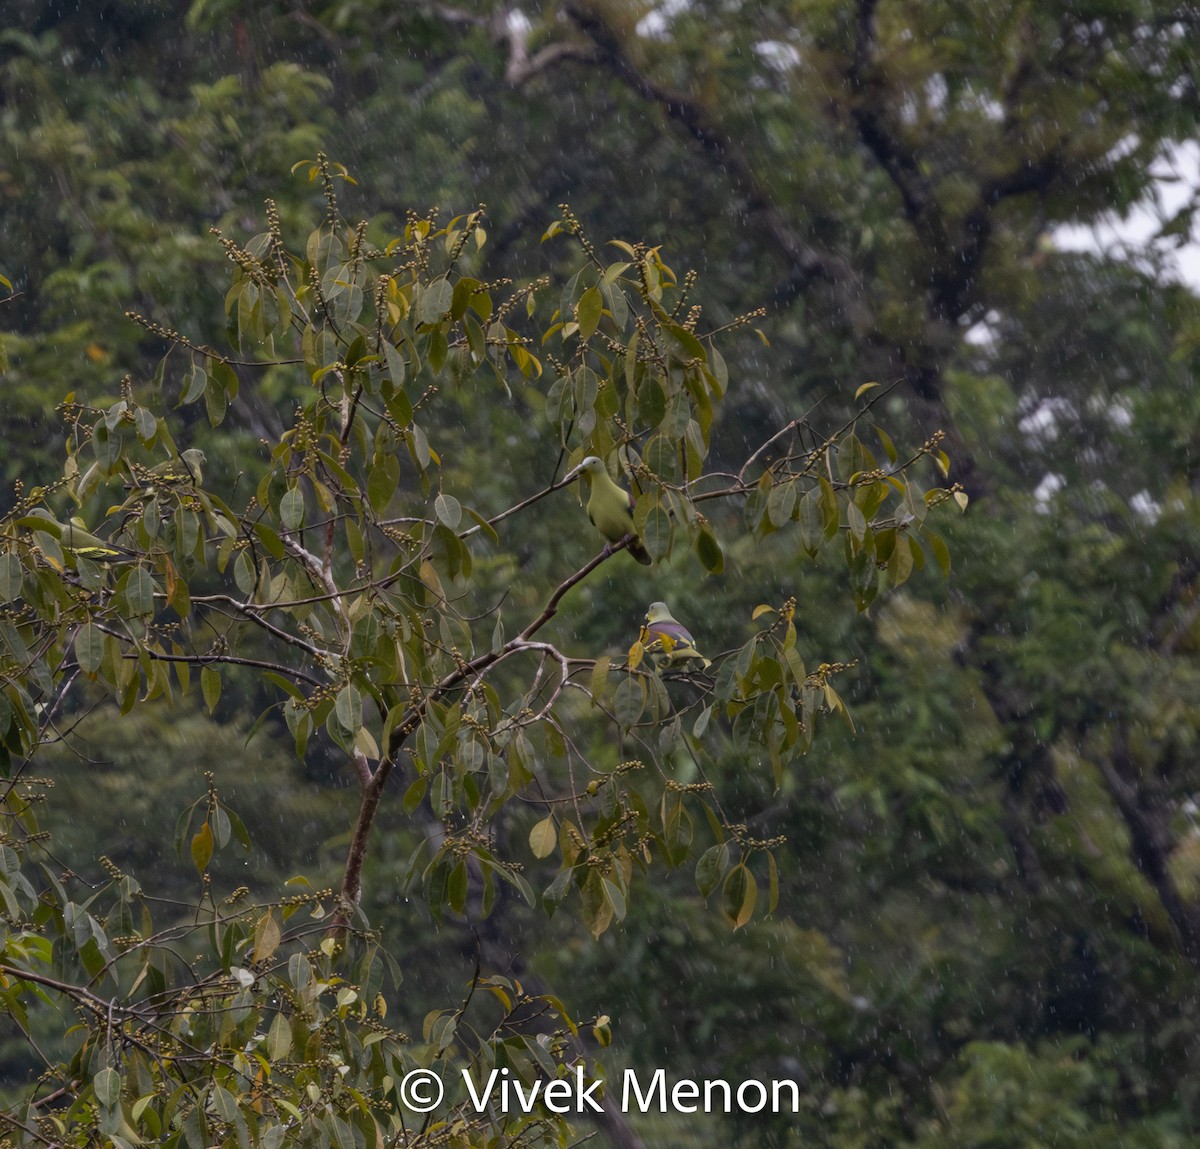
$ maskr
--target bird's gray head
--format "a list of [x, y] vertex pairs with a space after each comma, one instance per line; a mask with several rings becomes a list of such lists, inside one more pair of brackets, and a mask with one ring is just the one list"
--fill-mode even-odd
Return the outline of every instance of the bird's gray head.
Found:
[[646, 617], [648, 621], [658, 621], [670, 617], [670, 610], [664, 602], [658, 601], [650, 604]]
[[596, 456], [592, 455], [584, 458], [565, 478], [569, 480], [583, 474], [594, 475], [600, 472], [606, 472], [603, 460]]

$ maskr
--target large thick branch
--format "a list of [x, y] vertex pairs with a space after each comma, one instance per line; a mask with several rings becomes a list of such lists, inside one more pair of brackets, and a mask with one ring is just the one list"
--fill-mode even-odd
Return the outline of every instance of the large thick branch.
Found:
[[[1036, 157], [1018, 152], [1006, 169], [991, 175], [978, 175], [970, 201], [956, 218], [949, 217], [934, 184], [922, 169], [917, 150], [910, 144], [892, 112], [897, 96], [877, 76], [875, 16], [878, 0], [858, 0], [855, 48], [846, 76], [854, 98], [851, 113], [863, 145], [888, 176], [899, 195], [905, 216], [928, 253], [931, 322], [954, 324], [975, 305], [979, 271], [992, 236], [995, 209], [1003, 200], [1048, 189], [1062, 175], [1064, 163], [1062, 141]], [[1029, 68], [1018, 67], [1004, 101], [1009, 111], [1017, 100]], [[1006, 114], [1002, 135], [1012, 144], [1012, 119]]]
[[637, 95], [662, 109], [668, 117], [680, 125], [730, 180], [744, 198], [752, 215], [762, 222], [777, 249], [788, 259], [793, 269], [788, 281], [790, 291], [799, 292], [818, 280], [828, 284], [853, 330], [861, 334], [875, 327], [860, 280], [846, 262], [803, 241], [787, 221], [775, 200], [767, 193], [751, 165], [733, 139], [713, 122], [700, 102], [683, 93], [666, 89], [634, 63], [624, 46], [619, 34], [594, 7], [570, 0], [563, 9], [594, 46], [596, 58]]
[[851, 112], [862, 142], [888, 175], [900, 195], [907, 219], [925, 241], [944, 246], [945, 237], [935, 192], [922, 172], [915, 154], [895, 129], [890, 118], [890, 93], [874, 77], [876, 0], [860, 0], [857, 10], [855, 48], [847, 77], [854, 101]]
[[1200, 918], [1195, 907], [1184, 900], [1169, 869], [1168, 860], [1174, 845], [1168, 823], [1168, 813], [1161, 803], [1152, 802], [1142, 786], [1136, 784], [1137, 771], [1124, 740], [1124, 730], [1117, 729], [1113, 732], [1111, 753], [1097, 755], [1099, 769], [1130, 833], [1131, 851], [1135, 864], [1153, 886], [1176, 931], [1180, 952], [1195, 966], [1200, 968]]
[[[1168, 865], [1175, 843], [1170, 828], [1170, 811], [1165, 800], [1138, 779], [1140, 773], [1127, 747], [1128, 718], [1117, 714], [1105, 723], [1108, 745], [1090, 756], [1096, 763], [1106, 787], [1129, 833], [1131, 859], [1153, 888], [1174, 930], [1177, 949], [1191, 963], [1200, 969], [1200, 912], [1183, 898]], [[1062, 813], [1057, 803], [1064, 801], [1054, 774], [1054, 765], [1048, 744], [1033, 733], [1037, 717], [1029, 703], [1013, 697], [1012, 690], [1001, 681], [997, 666], [984, 664], [982, 676], [983, 691], [1012, 745], [1006, 764], [1008, 771], [1004, 826], [1022, 882], [1033, 891], [1040, 889], [1042, 878], [1037, 852], [1027, 830], [1028, 796], [1035, 787], [1051, 800], [1051, 808]], [[1095, 727], [1082, 726], [1072, 732], [1076, 739], [1099, 732]]]

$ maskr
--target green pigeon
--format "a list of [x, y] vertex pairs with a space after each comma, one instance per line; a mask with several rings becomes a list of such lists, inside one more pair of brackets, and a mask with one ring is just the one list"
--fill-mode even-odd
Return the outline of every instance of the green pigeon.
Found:
[[129, 561], [137, 557], [132, 551], [94, 535], [71, 521], [65, 524], [55, 519], [46, 512], [39, 509], [16, 521], [18, 525], [42, 532], [59, 542], [65, 554], [95, 561]]
[[649, 605], [641, 635], [644, 651], [651, 656], [657, 666], [674, 667], [685, 665], [691, 660], [699, 660], [704, 670], [712, 665], [697, 649], [689, 631], [673, 617], [667, 605], [662, 602], [655, 602]]
[[205, 452], [197, 448], [189, 448], [176, 457], [161, 462], [150, 468], [143, 474], [143, 469], [138, 467], [139, 478], [154, 478], [146, 482], [145, 486], [152, 486], [156, 481], [163, 484], [200, 486], [202, 482], [202, 468], [206, 460]]
[[634, 502], [632, 495], [612, 480], [602, 460], [596, 456], [588, 456], [565, 478], [570, 479], [583, 474], [589, 475], [592, 491], [585, 507], [591, 522], [611, 544], [618, 543], [628, 536], [630, 540], [627, 548], [636, 561], [643, 565], [650, 565], [653, 561], [636, 532], [632, 513]]

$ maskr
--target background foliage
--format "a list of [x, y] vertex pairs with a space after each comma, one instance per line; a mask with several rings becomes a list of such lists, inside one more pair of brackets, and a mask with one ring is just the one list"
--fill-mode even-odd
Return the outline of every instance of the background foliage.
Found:
[[[388, 787], [362, 874], [362, 912], [402, 966], [402, 985], [363, 936], [352, 983], [382, 988], [391, 1023], [415, 1040], [388, 1057], [432, 1057], [445, 1034], [422, 1030], [426, 1012], [460, 1002], [477, 960], [581, 1018], [612, 1017], [607, 1067], [665, 1065], [680, 1075], [795, 1077], [806, 1090], [802, 1120], [608, 1120], [611, 1144], [1184, 1144], [1194, 1137], [1200, 843], [1195, 824], [1197, 307], [1155, 256], [1064, 255], [1046, 241], [1058, 223], [1090, 223], [1138, 203], [1165, 148], [1196, 133], [1195, 13], [1171, 4], [772, 3], [375, 5], [112, 4], [99, 11], [19, 0], [0, 57], [5, 277], [4, 510], [28, 519], [30, 491], [61, 477], [65, 395], [98, 415], [128, 400], [166, 418], [173, 444], [206, 451], [204, 482], [239, 525], [278, 444], [312, 395], [295, 366], [234, 370], [184, 405], [191, 356], [171, 339], [265, 361], [251, 311], [221, 306], [232, 268], [209, 225], [251, 253], [269, 195], [293, 251], [328, 210], [321, 183], [290, 167], [325, 150], [358, 180], [338, 193], [348, 222], [371, 218], [366, 243], [383, 246], [440, 203], [443, 222], [486, 201], [487, 239], [465, 271], [500, 300], [545, 275], [555, 286], [528, 321], [537, 343], [581, 259], [568, 238], [539, 242], [566, 202], [609, 264], [611, 237], [662, 245], [668, 267], [701, 272], [692, 292], [707, 332], [763, 305], [767, 313], [719, 340], [730, 384], [712, 429], [708, 471], [733, 473], [777, 429], [803, 416], [824, 435], [868, 400], [903, 452], [937, 432], [971, 507], [937, 517], [954, 562], [948, 582], [932, 560], [859, 611], [878, 584], [875, 543], [802, 555], [802, 526], [754, 501], [700, 504], [723, 548], [720, 577], [681, 550], [648, 576], [619, 553], [583, 581], [540, 637], [582, 658], [624, 660], [648, 600], [665, 597], [721, 672], [772, 615], [750, 621], [755, 605], [796, 599], [796, 650], [807, 665], [853, 663], [836, 681], [855, 723], [816, 722], [812, 750], [777, 773], [733, 722], [705, 734], [722, 820], [776, 846], [780, 905], [764, 918], [768, 872], [760, 855], [758, 915], [731, 936], [719, 895], [700, 897], [693, 865], [650, 871], [608, 930], [574, 902], [548, 920], [501, 879], [493, 913], [481, 921], [473, 884], [437, 920], [407, 891], [413, 852], [437, 820]], [[9, 853], [43, 828], [52, 831], [46, 875], [76, 870], [89, 892], [62, 892], [90, 916], [56, 924], [85, 965], [104, 939], [132, 933], [132, 873], [157, 895], [195, 903], [197, 872], [188, 850], [202, 820], [215, 828], [206, 911], [229, 923], [230, 948], [275, 953], [256, 931], [284, 876], [305, 875], [300, 897], [340, 881], [356, 804], [345, 742], [314, 730], [300, 762], [276, 710], [244, 741], [279, 690], [231, 667], [210, 722], [198, 700], [117, 711], [86, 695], [69, 746], [45, 749], [10, 788]], [[533, 344], [545, 375], [506, 359], [504, 401], [498, 381], [442, 383], [424, 425], [440, 461], [422, 516], [433, 542], [438, 488], [489, 518], [557, 478], [558, 439], [538, 423], [555, 369]], [[472, 588], [485, 608], [504, 598], [508, 641], [596, 546], [572, 492], [542, 498], [496, 546], [473, 553]], [[55, 1058], [76, 1016], [39, 1010], [27, 982], [6, 986], [4, 1086], [17, 1099], [44, 1068], [17, 1021]], [[308, 1023], [332, 1044], [301, 1060], [302, 1030], [272, 1039], [291, 1086], [336, 1095], [337, 1066], [322, 1057], [356, 1030], [356, 1005], [333, 988]], [[146, 1103], [186, 1140], [231, 1117], [236, 1066], [204, 1096]], [[320, 944], [337, 899], [328, 895], [288, 914], [319, 980], [339, 976]], [[191, 974], [247, 1000], [231, 1049], [271, 1015], [266, 981], [240, 987], [220, 962]], [[491, 846], [549, 886], [529, 846], [537, 810], [508, 819]], [[131, 496], [118, 482], [74, 508], [104, 539], [120, 541], [104, 513]], [[105, 1076], [87, 1102], [111, 1135], [136, 1124]], [[144, 491], [133, 468], [167, 457], [130, 439], [109, 470]], [[321, 1118], [329, 1138], [372, 1134], [341, 1100]], [[176, 815], [199, 798], [178, 871], [165, 869]], [[533, 1037], [519, 1017], [507, 1031], [499, 985], [481, 1033]], [[213, 802], [241, 813], [256, 852], [246, 858]], [[8, 946], [34, 905], [14, 879]], [[615, 763], [613, 740], [597, 732], [580, 754]], [[1189, 234], [1192, 204], [1162, 227], [1164, 243]], [[53, 1079], [36, 1096], [67, 1090], [37, 1114], [70, 1104], [72, 1082]], [[257, 912], [218, 907], [243, 882]], [[64, 556], [64, 586], [88, 572]], [[259, 501], [277, 516], [286, 487]]]

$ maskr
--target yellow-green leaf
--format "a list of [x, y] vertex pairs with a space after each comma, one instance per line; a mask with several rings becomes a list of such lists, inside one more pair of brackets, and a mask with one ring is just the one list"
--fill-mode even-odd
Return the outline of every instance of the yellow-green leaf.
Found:
[[277, 1013], [268, 1032], [266, 1046], [266, 1052], [270, 1061], [277, 1062], [286, 1056], [291, 1046], [291, 1027], [284, 1013]]
[[552, 816], [548, 816], [535, 824], [529, 835], [529, 843], [534, 856], [539, 859], [546, 858], [554, 851], [558, 838], [558, 832]]
[[591, 674], [590, 689], [592, 697], [595, 702], [602, 702], [607, 693], [607, 681], [611, 660], [609, 656], [602, 656], [596, 660]]

